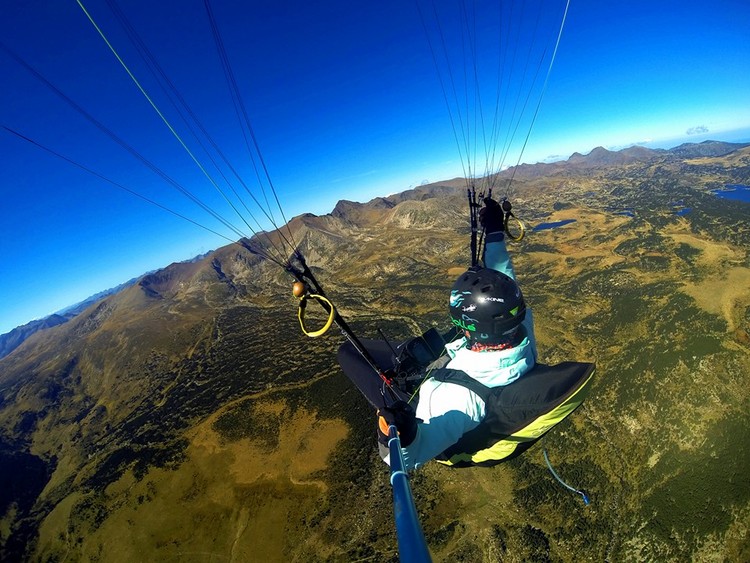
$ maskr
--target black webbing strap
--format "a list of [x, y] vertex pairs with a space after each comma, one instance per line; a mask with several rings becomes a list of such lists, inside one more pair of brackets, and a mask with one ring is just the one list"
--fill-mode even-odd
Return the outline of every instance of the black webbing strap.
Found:
[[480, 397], [486, 404], [489, 397], [493, 390], [472, 378], [468, 374], [463, 371], [445, 368], [439, 368], [431, 372], [430, 377], [438, 381], [452, 383], [466, 388], [472, 391]]

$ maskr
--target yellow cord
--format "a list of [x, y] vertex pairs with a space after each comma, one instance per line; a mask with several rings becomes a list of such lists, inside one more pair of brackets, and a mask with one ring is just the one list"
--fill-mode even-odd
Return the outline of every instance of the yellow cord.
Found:
[[[306, 294], [301, 296], [298, 311], [298, 317], [301, 329], [304, 334], [312, 338], [321, 336], [330, 329], [334, 321], [335, 313], [335, 309], [333, 305], [328, 299], [321, 295], [317, 294]], [[312, 331], [308, 330], [304, 322], [304, 314], [308, 298], [311, 298], [317, 301], [328, 313], [328, 317], [323, 327], [318, 330]]]

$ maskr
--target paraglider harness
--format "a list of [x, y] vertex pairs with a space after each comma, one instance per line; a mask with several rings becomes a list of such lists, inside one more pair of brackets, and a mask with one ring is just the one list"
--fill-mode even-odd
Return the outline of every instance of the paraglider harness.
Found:
[[455, 327], [444, 335], [433, 329], [394, 348], [392, 378], [398, 389], [411, 394], [427, 379], [458, 385], [473, 391], [485, 403], [485, 417], [477, 427], [463, 435], [460, 440], [434, 458], [439, 462], [453, 467], [492, 466], [521, 454], [553, 427], [573, 412], [587, 396], [595, 365], [590, 363], [565, 362], [552, 366], [537, 363], [532, 370], [509, 385], [490, 388], [476, 380], [463, 371], [445, 368], [449, 358], [442, 354], [445, 344], [460, 335]]
[[443, 368], [431, 371], [430, 377], [438, 381], [452, 383], [467, 388], [477, 394], [485, 402], [485, 417], [477, 427], [463, 435], [459, 441], [440, 454], [436, 459], [444, 464], [456, 467], [479, 466], [492, 466], [521, 454], [553, 427], [573, 412], [585, 399], [595, 366], [589, 363], [564, 362], [553, 366], [537, 363], [532, 370], [509, 385], [490, 388], [477, 381], [462, 371]]

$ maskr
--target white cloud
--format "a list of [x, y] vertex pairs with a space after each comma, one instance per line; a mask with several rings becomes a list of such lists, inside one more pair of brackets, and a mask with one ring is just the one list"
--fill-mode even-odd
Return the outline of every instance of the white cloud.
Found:
[[708, 127], [704, 125], [700, 125], [698, 126], [692, 127], [688, 129], [687, 128], [686, 134], [688, 135], [692, 135], [708, 133], [709, 131]]

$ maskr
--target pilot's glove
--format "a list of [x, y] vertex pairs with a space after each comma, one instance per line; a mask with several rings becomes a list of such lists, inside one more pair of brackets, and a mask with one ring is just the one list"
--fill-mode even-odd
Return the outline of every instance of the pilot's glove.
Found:
[[500, 233], [504, 232], [504, 214], [503, 209], [499, 203], [491, 198], [489, 197], [484, 199], [484, 206], [479, 213], [479, 220], [484, 229], [486, 234], [493, 233]]
[[387, 444], [388, 440], [388, 429], [390, 425], [395, 425], [398, 431], [400, 442], [402, 447], [407, 447], [412, 443], [416, 436], [418, 427], [418, 423], [414, 409], [406, 401], [397, 401], [392, 405], [379, 410], [378, 413], [378, 438], [381, 443]]

